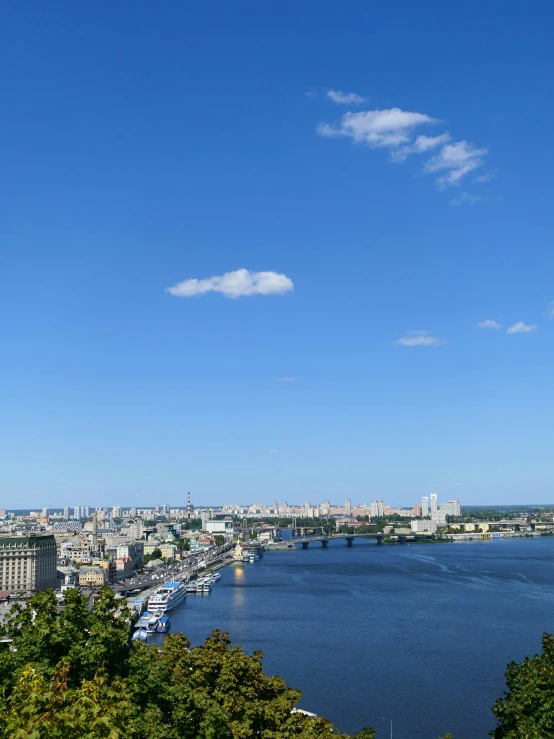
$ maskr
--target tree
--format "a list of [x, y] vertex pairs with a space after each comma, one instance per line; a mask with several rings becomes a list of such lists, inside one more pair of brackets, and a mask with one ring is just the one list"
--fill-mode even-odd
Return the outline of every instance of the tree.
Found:
[[[281, 678], [264, 674], [261, 651], [248, 656], [241, 647], [232, 645], [228, 635], [215, 630], [201, 646], [193, 647], [183, 634], [169, 635], [161, 648], [131, 641], [132, 624], [130, 611], [116, 602], [110, 588], [103, 588], [89, 611], [89, 602], [75, 589], [66, 591], [64, 611], [58, 612], [53, 591], [40, 593], [30, 599], [27, 608], [18, 607], [0, 628], [0, 634], [13, 639], [13, 650], [0, 650], [0, 739], [39, 739], [150, 739], [240, 739], [347, 739], [346, 735], [333, 733], [331, 722], [293, 711], [300, 697], [299, 692], [287, 686]], [[374, 739], [373, 729], [363, 729], [357, 739]]]
[[157, 548], [152, 551], [152, 553], [145, 555], [144, 560], [144, 564], [148, 564], [150, 561], [158, 559], [162, 559], [162, 554], [161, 549]]
[[509, 664], [505, 673], [507, 688], [503, 697], [497, 700], [492, 709], [499, 725], [489, 734], [496, 739], [543, 739], [554, 735], [554, 635], [544, 634], [542, 640], [542, 654], [526, 659], [520, 664], [513, 662]]

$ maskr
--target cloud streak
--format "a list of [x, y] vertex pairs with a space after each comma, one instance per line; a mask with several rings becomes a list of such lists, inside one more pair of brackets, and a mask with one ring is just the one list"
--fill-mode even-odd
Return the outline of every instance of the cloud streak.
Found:
[[280, 377], [277, 381], [281, 383], [287, 383], [296, 381], [296, 377], [284, 376], [282, 377]]
[[[427, 114], [415, 111], [405, 111], [399, 108], [389, 108], [344, 113], [335, 125], [324, 122], [319, 123], [316, 130], [319, 135], [326, 138], [348, 138], [357, 144], [364, 144], [372, 148], [386, 148], [390, 150], [391, 162], [403, 163], [411, 155], [425, 156], [437, 152], [423, 163], [423, 173], [428, 174], [438, 174], [436, 184], [439, 189], [460, 185], [467, 175], [483, 166], [488, 150], [465, 140], [453, 141], [448, 131], [433, 136], [424, 134], [415, 135], [416, 129], [422, 126], [436, 126], [441, 121]], [[477, 202], [478, 198], [467, 193], [451, 204], [457, 205], [467, 202]], [[337, 91], [329, 91], [327, 95], [333, 94], [346, 96], [354, 94]], [[475, 179], [484, 183], [491, 175], [483, 175]]]
[[416, 112], [404, 111], [398, 108], [379, 110], [372, 110], [355, 113], [349, 112], [343, 115], [338, 125], [334, 127], [326, 123], [320, 123], [317, 129], [319, 134], [325, 137], [348, 137], [357, 143], [364, 143], [372, 147], [395, 147], [406, 144], [410, 141], [411, 135], [414, 128], [419, 125], [438, 123], [436, 120], [427, 115]]
[[436, 347], [445, 343], [443, 340], [436, 336], [431, 335], [428, 331], [413, 331], [408, 333], [396, 341], [395, 343], [402, 346], [411, 347]]
[[217, 276], [202, 279], [187, 279], [165, 290], [172, 295], [178, 297], [193, 297], [212, 292], [220, 293], [228, 298], [234, 299], [245, 296], [262, 295], [281, 295], [294, 290], [293, 281], [285, 275], [270, 271], [258, 272], [251, 272], [243, 268]]
[[458, 184], [465, 175], [481, 166], [487, 153], [487, 149], [483, 148], [480, 149], [464, 140], [453, 144], [448, 144], [443, 147], [441, 151], [427, 162], [424, 167], [424, 172], [429, 173], [433, 173], [445, 170], [445, 174], [438, 178], [436, 182], [439, 189]]
[[538, 327], [534, 324], [528, 325], [521, 321], [520, 321], [510, 326], [506, 331], [506, 334], [526, 333], [530, 333], [536, 331]]
[[492, 329], [497, 330], [502, 328], [502, 324], [492, 319], [488, 319], [477, 323], [476, 328], [485, 329]]
[[365, 98], [353, 92], [346, 93], [339, 90], [333, 90], [331, 89], [326, 92], [326, 97], [336, 104], [346, 104], [344, 105], [352, 104], [357, 105], [361, 104], [365, 102]]

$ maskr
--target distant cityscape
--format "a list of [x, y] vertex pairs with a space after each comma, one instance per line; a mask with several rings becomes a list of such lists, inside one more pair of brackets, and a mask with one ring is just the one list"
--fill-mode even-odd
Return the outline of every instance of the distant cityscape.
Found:
[[314, 504], [309, 499], [302, 504], [274, 503], [195, 508], [189, 496], [186, 506], [173, 507], [168, 504], [142, 508], [120, 506], [93, 508], [87, 505], [50, 509], [19, 511], [0, 510], [0, 601], [16, 596], [26, 597], [36, 591], [52, 588], [61, 594], [64, 588], [77, 586], [92, 589], [128, 581], [136, 572], [151, 571], [224, 546], [228, 550], [255, 537], [259, 545], [279, 545], [281, 528], [317, 533], [322, 538], [359, 532], [363, 535], [373, 535], [377, 532], [389, 542], [441, 537], [456, 539], [475, 536], [518, 535], [522, 532], [550, 531], [554, 527], [551, 514], [539, 517], [528, 514], [503, 520], [498, 516], [492, 521], [463, 519], [460, 501], [454, 498], [440, 504], [437, 493], [432, 493], [410, 508], [389, 506], [379, 498], [363, 504], [353, 504], [348, 497], [342, 506], [326, 501]]

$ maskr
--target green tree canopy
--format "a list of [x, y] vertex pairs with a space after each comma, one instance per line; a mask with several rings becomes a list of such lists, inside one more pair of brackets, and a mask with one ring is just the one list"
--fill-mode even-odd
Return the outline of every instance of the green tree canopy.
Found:
[[[65, 593], [65, 608], [59, 613], [53, 591], [40, 593], [30, 599], [27, 608], [17, 606], [0, 629], [1, 636], [13, 639], [12, 648], [0, 650], [0, 737], [26, 739], [147, 739], [154, 736], [158, 739], [267, 739], [347, 739], [345, 735], [334, 733], [330, 722], [322, 718], [313, 718], [295, 710], [301, 693], [288, 687], [280, 677], [265, 675], [260, 651], [248, 656], [240, 646], [232, 646], [228, 635], [215, 630], [200, 647], [192, 647], [184, 634], [169, 635], [161, 647], [131, 641], [132, 623], [130, 611], [116, 601], [110, 588], [103, 588], [91, 607], [75, 588]], [[373, 739], [373, 729], [364, 729], [357, 739]]]
[[505, 673], [507, 688], [503, 697], [498, 699], [492, 709], [498, 723], [497, 727], [489, 734], [496, 739], [543, 739], [554, 736], [554, 635], [544, 633], [542, 641], [542, 654], [526, 659], [520, 664], [513, 662], [509, 664]]

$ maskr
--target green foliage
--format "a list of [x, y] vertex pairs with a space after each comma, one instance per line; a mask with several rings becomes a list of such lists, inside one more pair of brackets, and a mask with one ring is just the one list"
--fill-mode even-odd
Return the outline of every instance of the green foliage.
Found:
[[506, 672], [507, 691], [504, 692], [504, 697], [497, 700], [492, 709], [498, 723], [497, 727], [489, 734], [496, 739], [543, 739], [554, 735], [554, 636], [544, 633], [542, 641], [542, 654], [526, 659], [520, 664], [513, 662], [508, 665]]
[[[154, 736], [158, 739], [321, 739], [347, 739], [345, 735], [333, 733], [330, 722], [293, 711], [301, 693], [288, 687], [280, 677], [265, 675], [260, 651], [248, 656], [240, 646], [232, 646], [227, 634], [216, 631], [200, 646], [193, 648], [183, 634], [169, 635], [161, 648], [131, 641], [130, 613], [126, 607], [119, 611], [110, 588], [103, 588], [90, 610], [88, 601], [75, 589], [66, 591], [64, 610], [58, 612], [55, 595], [50, 591], [38, 594], [29, 600], [28, 608], [17, 607], [0, 630], [2, 636], [13, 638], [13, 649], [0, 651], [0, 739], [149, 739]], [[373, 730], [363, 729], [357, 739], [374, 739]]]
[[144, 556], [144, 563], [145, 565], [149, 563], [151, 561], [157, 559], [162, 559], [162, 554], [161, 549], [157, 548], [153, 550], [153, 552]]

